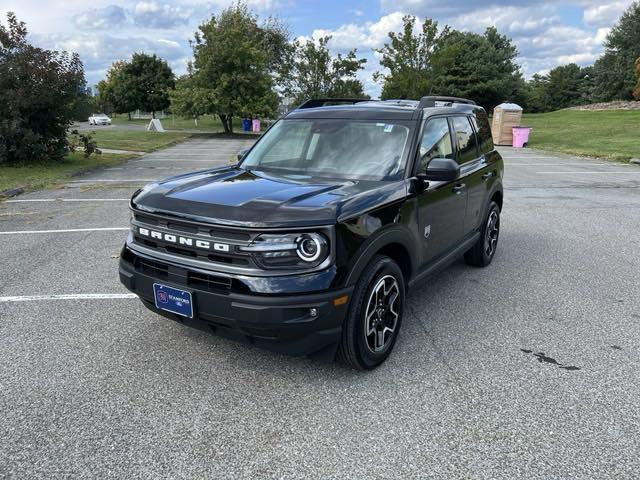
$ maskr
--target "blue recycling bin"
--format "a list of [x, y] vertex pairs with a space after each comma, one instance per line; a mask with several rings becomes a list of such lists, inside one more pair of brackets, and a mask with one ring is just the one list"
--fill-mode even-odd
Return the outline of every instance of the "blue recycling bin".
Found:
[[245, 132], [250, 132], [251, 128], [251, 120], [246, 118], [242, 119], [242, 130]]

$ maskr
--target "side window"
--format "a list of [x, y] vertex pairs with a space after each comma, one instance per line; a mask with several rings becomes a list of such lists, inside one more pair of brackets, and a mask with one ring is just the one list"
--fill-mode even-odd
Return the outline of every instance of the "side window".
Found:
[[467, 117], [459, 116], [451, 117], [458, 145], [458, 163], [461, 164], [474, 160], [478, 157], [477, 147], [475, 133]]
[[471, 119], [477, 133], [478, 139], [478, 143], [481, 153], [484, 154], [488, 153], [494, 150], [494, 146], [492, 138], [491, 128], [489, 122], [487, 113], [483, 110], [475, 113], [475, 116], [472, 116]]
[[428, 121], [424, 129], [420, 146], [420, 158], [419, 171], [424, 172], [428, 163], [434, 158], [453, 158], [453, 151], [451, 137], [448, 123], [446, 118], [433, 118]]

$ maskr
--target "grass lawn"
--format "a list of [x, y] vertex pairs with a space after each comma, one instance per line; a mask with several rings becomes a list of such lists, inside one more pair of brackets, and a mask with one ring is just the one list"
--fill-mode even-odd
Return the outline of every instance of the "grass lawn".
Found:
[[68, 155], [63, 162], [43, 165], [44, 164], [18, 167], [4, 166], [0, 166], [0, 192], [15, 187], [24, 187], [28, 190], [32, 190], [45, 187], [69, 178], [75, 173], [94, 168], [113, 166], [121, 163], [132, 156], [125, 155], [111, 154], [94, 155], [85, 159], [82, 153], [75, 152]]
[[640, 158], [640, 110], [614, 110], [592, 111], [563, 110], [544, 114], [525, 114], [521, 124], [534, 128], [530, 136], [529, 147], [583, 156], [588, 156], [620, 161], [627, 161], [631, 158]]
[[169, 146], [185, 140], [192, 135], [188, 133], [176, 132], [167, 132], [161, 133], [136, 130], [126, 130], [106, 129], [102, 130], [98, 127], [95, 128], [93, 136], [96, 141], [99, 148], [148, 152]]
[[[187, 119], [175, 116], [170, 116], [161, 120], [163, 127], [169, 130], [196, 130], [205, 133], [221, 133], [224, 131], [221, 123], [219, 117], [212, 115], [206, 115], [198, 118], [197, 127], [193, 119]], [[133, 119], [129, 121], [127, 115], [120, 115], [112, 118], [113, 124], [123, 125], [134, 124], [147, 126], [151, 120], [147, 119]], [[234, 132], [241, 132], [242, 129], [240, 117], [233, 120]]]

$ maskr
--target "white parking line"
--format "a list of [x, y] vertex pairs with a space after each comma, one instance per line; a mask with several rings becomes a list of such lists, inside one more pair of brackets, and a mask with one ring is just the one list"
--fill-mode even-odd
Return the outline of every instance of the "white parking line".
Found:
[[172, 162], [177, 164], [184, 163], [205, 163], [214, 164], [222, 162], [228, 162], [230, 159], [230, 157], [213, 157], [205, 159], [186, 159], [182, 160], [178, 158], [152, 158], [141, 159], [134, 162]]
[[548, 167], [552, 166], [554, 167], [559, 166], [557, 167], [576, 166], [611, 166], [611, 164], [609, 163], [556, 163], [519, 163], [505, 162], [505, 165], [510, 166], [543, 166]]
[[51, 300], [93, 300], [116, 299], [130, 299], [139, 298], [134, 294], [63, 294], [59, 295], [41, 295], [19, 296], [10, 296], [0, 297], [0, 303], [15, 302], [42, 301]]
[[82, 180], [73, 180], [67, 183], [92, 183], [113, 182], [123, 183], [140, 182], [151, 182], [158, 181], [155, 179], [86, 179]]
[[24, 199], [8, 200], [3, 203], [27, 203], [50, 202], [104, 202], [125, 201], [129, 201], [129, 198], [100, 199], [76, 199], [56, 198], [51, 199]]
[[541, 174], [564, 174], [568, 175], [577, 174], [616, 174], [623, 175], [636, 174], [640, 174], [640, 171], [542, 171], [534, 173]]
[[71, 229], [49, 230], [37, 230], [15, 231], [0, 231], [0, 235], [32, 234], [40, 234], [63, 233], [93, 232], [112, 231], [127, 231], [130, 229], [127, 227], [115, 227], [111, 228], [93, 228]]

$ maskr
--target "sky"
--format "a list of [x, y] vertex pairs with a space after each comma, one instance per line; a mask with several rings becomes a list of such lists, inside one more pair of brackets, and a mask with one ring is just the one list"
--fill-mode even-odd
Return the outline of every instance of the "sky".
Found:
[[[599, 1], [595, 0], [536, 1], [514, 0], [290, 0], [247, 0], [249, 7], [262, 18], [274, 14], [287, 24], [293, 38], [318, 38], [325, 35], [333, 35], [329, 46], [334, 54], [357, 48], [359, 56], [367, 59], [366, 68], [358, 74], [365, 86], [365, 91], [375, 99], [382, 87], [372, 79], [374, 71], [381, 70], [375, 50], [385, 43], [389, 31], [400, 31], [404, 14], [416, 15], [420, 20], [428, 17], [461, 30], [481, 33], [489, 26], [496, 26], [500, 32], [512, 38], [519, 51], [518, 62], [526, 78], [536, 73], [545, 73], [555, 66], [572, 62], [582, 65], [592, 64], [603, 51], [603, 42], [611, 27], [634, 0]], [[27, 25], [32, 43], [42, 47], [79, 53], [84, 64], [88, 84], [93, 85], [103, 78], [112, 61], [129, 58], [133, 52], [154, 53], [167, 60], [177, 74], [184, 73], [191, 54], [189, 41], [201, 23], [230, 4], [234, 0], [175, 0], [171, 2], [154, 0], [0, 0], [0, 21], [5, 22], [7, 11], [12, 11]]]

